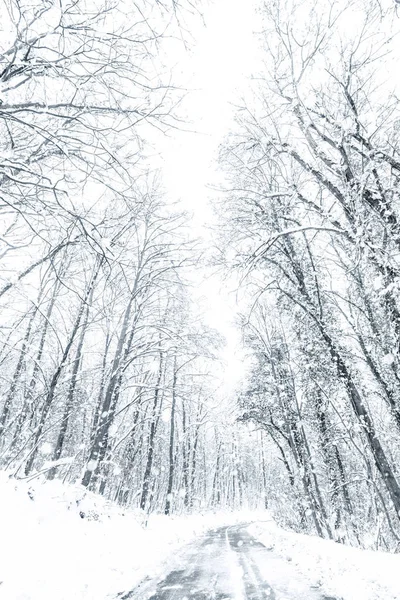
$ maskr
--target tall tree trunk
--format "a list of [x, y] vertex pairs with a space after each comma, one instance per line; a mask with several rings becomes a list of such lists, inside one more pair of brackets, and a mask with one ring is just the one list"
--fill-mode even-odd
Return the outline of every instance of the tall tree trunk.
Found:
[[304, 274], [298, 261], [293, 247], [290, 241], [285, 237], [287, 252], [292, 264], [302, 301], [295, 298], [289, 291], [285, 290], [284, 294], [295, 304], [301, 307], [306, 314], [312, 319], [327, 347], [333, 363], [336, 368], [339, 380], [343, 382], [356, 418], [366, 437], [376, 465], [391, 499], [397, 518], [400, 522], [400, 488], [391, 466], [377, 434], [372, 420], [350, 372], [339, 350], [333, 340], [326, 325], [320, 308], [315, 307], [305, 284]]
[[[38, 307], [36, 306], [31, 315], [26, 331], [16, 367], [14, 371], [11, 383], [0, 417], [0, 438], [1, 438], [8, 418], [17, 387], [19, 381], [23, 370], [26, 354], [34, 320], [37, 313]], [[40, 298], [38, 300], [39, 303]]]
[[220, 485], [221, 487], [220, 474], [220, 466], [222, 446], [222, 442], [219, 442], [217, 446], [217, 453], [216, 462], [213, 480], [211, 502], [212, 506], [219, 506], [221, 502], [221, 492]]
[[110, 341], [110, 332], [111, 331], [107, 330], [103, 355], [102, 360], [101, 374], [100, 381], [100, 385], [94, 414], [90, 432], [90, 448], [93, 445], [96, 435], [101, 408], [103, 401], [104, 393], [106, 382], [106, 377], [107, 361], [109, 349]]
[[190, 498], [189, 503], [190, 507], [193, 507], [194, 501], [194, 493], [196, 480], [197, 470], [197, 455], [200, 433], [200, 418], [202, 411], [202, 405], [200, 401], [199, 401], [196, 419], [195, 433], [194, 438], [191, 456], [191, 462], [190, 475], [191, 473], [190, 482]]
[[188, 433], [187, 418], [185, 405], [185, 401], [183, 398], [182, 403], [182, 468], [182, 478], [184, 493], [184, 508], [188, 507], [189, 503], [189, 497], [190, 493], [189, 486], [189, 466], [190, 446], [190, 442]]
[[330, 497], [333, 509], [335, 513], [335, 529], [339, 528], [341, 520], [341, 513], [339, 501], [339, 488], [340, 488], [337, 471], [336, 470], [338, 451], [331, 438], [327, 415], [325, 409], [321, 391], [319, 388], [316, 392], [316, 413], [318, 426], [319, 430], [320, 444], [325, 465], [328, 476], [330, 491]]
[[164, 511], [165, 515], [169, 515], [171, 511], [172, 497], [173, 485], [174, 481], [175, 463], [174, 451], [175, 443], [175, 420], [176, 398], [177, 369], [176, 360], [176, 355], [174, 358], [173, 374], [172, 395], [170, 425], [169, 450], [169, 462], [168, 477], [166, 501]]
[[34, 362], [34, 366], [31, 378], [24, 395], [24, 402], [23, 407], [17, 419], [16, 425], [13, 436], [13, 440], [11, 445], [11, 449], [15, 448], [20, 436], [25, 421], [29, 419], [31, 427], [33, 424], [35, 410], [33, 405], [34, 403], [34, 396], [40, 371], [40, 366], [44, 350], [47, 334], [52, 313], [60, 286], [60, 282], [59, 275], [54, 285], [52, 296], [48, 307], [44, 317], [44, 324], [40, 339], [39, 344]]
[[150, 431], [148, 441], [147, 457], [143, 480], [142, 489], [140, 500], [140, 507], [142, 510], [146, 510], [150, 489], [151, 478], [154, 455], [155, 443], [155, 439], [158, 421], [157, 416], [159, 405], [160, 390], [163, 373], [164, 361], [164, 355], [160, 348], [159, 357], [159, 366], [158, 373], [154, 395], [152, 413], [152, 418], [150, 426]]
[[[87, 288], [71, 333], [59, 364], [52, 377], [41, 413], [39, 423], [33, 437], [33, 447], [25, 466], [25, 474], [28, 475], [31, 471], [38, 452], [38, 447], [49, 412], [52, 406], [58, 382], [62, 374], [73, 344], [77, 336], [86, 307], [92, 291], [92, 285], [89, 285]], [[96, 273], [100, 270], [101, 262], [100, 260]]]
[[134, 294], [132, 293], [129, 300], [124, 316], [122, 325], [112, 365], [111, 376], [107, 386], [101, 408], [89, 455], [85, 472], [82, 481], [82, 485], [93, 489], [96, 483], [99, 473], [101, 462], [104, 458], [107, 451], [109, 432], [111, 426], [113, 422], [116, 404], [114, 400], [118, 390], [118, 385], [121, 380], [120, 377], [123, 364], [124, 353], [130, 319], [134, 301]]
[[263, 433], [261, 430], [260, 439], [261, 452], [262, 482], [262, 489], [264, 501], [263, 503], [265, 509], [268, 509], [268, 487], [267, 483], [266, 462], [265, 457], [264, 438]]
[[364, 432], [374, 459], [377, 468], [382, 478], [382, 480], [388, 492], [395, 510], [396, 517], [400, 522], [400, 487], [385, 452], [377, 435], [373, 422], [349, 371], [340, 353], [333, 343], [334, 342], [321, 324], [321, 333], [327, 344], [332, 357], [336, 365], [339, 376], [342, 380], [348, 393], [354, 412], [361, 427]]
[[[69, 421], [73, 407], [75, 398], [75, 394], [78, 378], [78, 373], [82, 363], [82, 355], [84, 342], [87, 331], [88, 322], [96, 280], [100, 271], [101, 262], [96, 268], [90, 283], [90, 293], [86, 303], [84, 320], [81, 327], [81, 331], [72, 368], [71, 380], [69, 387], [60, 428], [59, 432], [53, 452], [51, 460], [55, 462], [59, 460], [62, 454]], [[57, 470], [55, 467], [49, 471], [47, 478], [50, 480], [54, 478]]]

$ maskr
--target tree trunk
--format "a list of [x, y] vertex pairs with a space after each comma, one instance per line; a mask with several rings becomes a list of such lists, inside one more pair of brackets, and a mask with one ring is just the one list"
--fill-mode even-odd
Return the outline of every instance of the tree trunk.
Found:
[[44, 351], [46, 339], [51, 317], [60, 287], [61, 283], [61, 277], [65, 267], [62, 267], [57, 275], [57, 279], [54, 285], [53, 291], [50, 302], [44, 317], [44, 322], [43, 329], [37, 351], [31, 378], [25, 393], [24, 406], [17, 421], [16, 428], [14, 433], [13, 446], [14, 447], [18, 440], [19, 435], [22, 429], [24, 421], [28, 418], [32, 427], [35, 414], [34, 405], [34, 397], [40, 370], [40, 366]]
[[185, 406], [185, 402], [183, 399], [182, 404], [182, 434], [183, 438], [182, 443], [182, 477], [184, 492], [184, 508], [188, 507], [189, 503], [189, 497], [190, 493], [189, 486], [189, 466], [190, 446], [190, 442], [188, 434], [186, 410]]
[[[100, 263], [93, 275], [90, 285], [90, 293], [85, 306], [85, 316], [81, 328], [81, 332], [77, 347], [75, 358], [73, 362], [72, 373], [66, 402], [59, 432], [56, 442], [52, 457], [52, 461], [58, 461], [62, 454], [70, 417], [73, 407], [75, 398], [75, 394], [78, 378], [78, 373], [81, 366], [84, 341], [87, 330], [88, 322], [93, 296], [96, 279], [100, 271], [101, 263]], [[48, 473], [48, 479], [52, 480], [55, 476], [57, 469], [55, 466]]]
[[[27, 475], [31, 472], [38, 450], [38, 445], [41, 438], [46, 420], [53, 402], [57, 385], [63, 371], [72, 347], [78, 333], [87, 302], [91, 294], [92, 286], [90, 285], [87, 289], [84, 298], [82, 302], [70, 336], [67, 344], [64, 350], [61, 361], [58, 366], [50, 382], [47, 395], [42, 410], [38, 426], [33, 437], [33, 448], [27, 461], [25, 467], [25, 474]], [[98, 266], [98, 270], [100, 269], [101, 261]]]
[[349, 396], [354, 412], [361, 427], [364, 432], [374, 459], [377, 468], [380, 474], [391, 499], [396, 514], [396, 518], [400, 521], [400, 487], [388, 460], [385, 452], [377, 436], [373, 422], [367, 410], [350, 373], [338, 349], [336, 348], [332, 339], [325, 329], [324, 325], [319, 322], [319, 328], [322, 336], [326, 342], [330, 352], [332, 359], [336, 365], [339, 376], [343, 382]]
[[140, 507], [142, 510], [146, 510], [146, 508], [150, 490], [151, 478], [154, 454], [155, 443], [155, 439], [157, 428], [157, 414], [159, 401], [160, 389], [162, 379], [164, 363], [163, 358], [163, 353], [160, 349], [159, 358], [159, 367], [153, 401], [152, 418], [148, 442], [147, 458], [144, 475], [140, 500]]
[[169, 462], [168, 479], [166, 501], [164, 511], [165, 515], [169, 515], [171, 511], [172, 495], [174, 479], [175, 463], [174, 453], [175, 439], [175, 420], [176, 398], [177, 369], [176, 362], [176, 356], [174, 359], [172, 393], [171, 415], [170, 420], [169, 456]]
[[107, 451], [109, 432], [111, 426], [113, 422], [116, 404], [114, 401], [116, 394], [118, 394], [118, 385], [121, 381], [120, 376], [124, 355], [124, 350], [127, 338], [127, 334], [134, 300], [134, 294], [131, 294], [125, 313], [112, 365], [111, 374], [102, 403], [97, 425], [89, 455], [85, 472], [81, 482], [83, 486], [93, 489], [96, 483], [99, 473], [101, 462], [104, 458]]
[[10, 411], [12, 402], [13, 402], [17, 386], [23, 370], [28, 344], [31, 334], [33, 323], [39, 307], [36, 306], [29, 320], [28, 326], [25, 334], [21, 350], [20, 349], [19, 357], [13, 376], [12, 380], [0, 417], [0, 437], [1, 439]]

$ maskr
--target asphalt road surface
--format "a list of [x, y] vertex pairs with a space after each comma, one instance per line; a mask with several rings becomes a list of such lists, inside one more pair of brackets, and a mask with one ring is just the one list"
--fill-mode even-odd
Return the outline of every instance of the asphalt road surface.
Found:
[[209, 532], [198, 542], [189, 546], [179, 558], [179, 566], [170, 572], [163, 580], [156, 582], [147, 580], [130, 592], [119, 596], [120, 600], [276, 600], [338, 600], [313, 589], [300, 575], [289, 561], [276, 555], [249, 534], [245, 525], [220, 528]]

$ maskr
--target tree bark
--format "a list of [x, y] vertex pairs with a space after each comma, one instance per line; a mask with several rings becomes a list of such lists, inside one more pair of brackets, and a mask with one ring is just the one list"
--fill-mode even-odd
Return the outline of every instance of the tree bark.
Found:
[[151, 478], [153, 464], [155, 444], [155, 439], [157, 428], [158, 419], [157, 418], [157, 414], [159, 407], [159, 397], [164, 365], [164, 355], [160, 348], [159, 357], [159, 368], [154, 395], [152, 411], [152, 418], [150, 426], [150, 431], [148, 441], [147, 457], [143, 480], [142, 489], [140, 500], [140, 507], [142, 510], [146, 510], [150, 490]]
[[170, 426], [169, 449], [169, 462], [168, 479], [166, 499], [164, 513], [168, 516], [171, 512], [172, 496], [174, 480], [175, 464], [174, 452], [175, 444], [175, 421], [176, 399], [177, 368], [176, 361], [176, 355], [174, 361], [173, 372], [172, 395]]

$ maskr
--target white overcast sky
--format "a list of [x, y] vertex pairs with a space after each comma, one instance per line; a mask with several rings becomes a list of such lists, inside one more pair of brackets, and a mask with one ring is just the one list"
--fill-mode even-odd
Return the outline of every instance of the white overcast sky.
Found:
[[191, 122], [189, 126], [195, 129], [197, 133], [176, 133], [166, 145], [164, 156], [165, 171], [164, 175], [165, 183], [174, 195], [179, 195], [195, 214], [196, 222], [207, 221], [210, 215], [207, 205], [207, 185], [213, 178], [216, 165], [216, 152], [219, 144], [232, 124], [234, 112], [233, 103], [239, 99], [242, 91], [246, 86], [246, 80], [253, 70], [255, 58], [257, 54], [257, 43], [253, 32], [256, 28], [255, 0], [213, 0], [204, 11], [205, 27], [199, 28], [194, 47], [179, 60], [177, 69], [189, 92], [183, 104], [183, 111]]
[[[208, 225], [212, 224], [213, 218], [208, 185], [216, 180], [218, 146], [233, 124], [234, 108], [246, 86], [246, 81], [254, 67], [257, 53], [257, 42], [253, 33], [257, 28], [257, 19], [254, 7], [256, 0], [214, 0], [204, 11], [205, 28], [199, 28], [195, 45], [178, 60], [177, 69], [189, 92], [183, 103], [182, 110], [190, 122], [188, 126], [195, 133], [176, 132], [164, 140], [162, 153], [163, 159], [163, 180], [171, 197], [180, 199], [185, 207], [193, 214], [193, 235], [209, 239]], [[222, 374], [225, 392], [232, 391], [243, 373], [243, 355], [240, 349], [239, 335], [233, 324], [235, 313], [235, 294], [227, 290], [219, 278], [206, 272], [199, 275], [198, 294], [207, 297], [207, 321], [225, 336], [228, 343], [222, 356], [227, 366]]]

